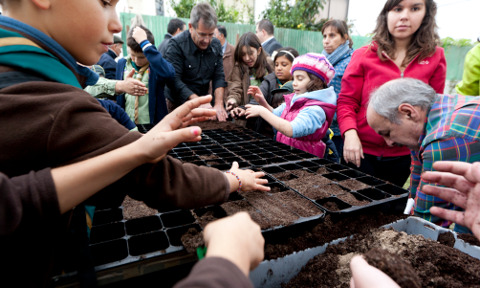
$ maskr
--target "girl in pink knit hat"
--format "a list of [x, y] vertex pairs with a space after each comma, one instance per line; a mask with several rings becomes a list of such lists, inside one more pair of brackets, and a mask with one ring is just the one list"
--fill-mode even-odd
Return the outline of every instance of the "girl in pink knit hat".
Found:
[[259, 88], [254, 86], [250, 87], [247, 94], [252, 94], [260, 105], [246, 105], [246, 115], [247, 119], [253, 117], [261, 117], [271, 125], [277, 131], [276, 140], [280, 142], [310, 153], [322, 158], [324, 157], [326, 146], [322, 139], [326, 134], [334, 116], [336, 108], [336, 101], [337, 97], [332, 86], [327, 88], [329, 83], [336, 73], [333, 67], [324, 55], [315, 53], [308, 53], [294, 59], [291, 71], [293, 75], [293, 85], [294, 93], [285, 95], [285, 103], [274, 109], [268, 104]]

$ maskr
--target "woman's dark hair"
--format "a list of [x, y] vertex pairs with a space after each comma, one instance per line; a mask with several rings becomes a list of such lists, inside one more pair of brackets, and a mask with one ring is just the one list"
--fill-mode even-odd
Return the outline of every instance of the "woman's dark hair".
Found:
[[[297, 50], [291, 47], [284, 47], [276, 49], [272, 54], [274, 63], [279, 56], [285, 56], [289, 61], [293, 63], [294, 59], [295, 58], [299, 56], [299, 54]], [[291, 56], [293, 55], [294, 57]]]
[[332, 19], [324, 23], [321, 30], [322, 34], [323, 35], [326, 28], [331, 27], [335, 28], [335, 29], [344, 39], [349, 41], [349, 46], [351, 49], [353, 45], [353, 41], [350, 36], [347, 23], [344, 20]]
[[308, 77], [309, 75], [310, 81], [307, 85], [306, 90], [307, 88], [307, 92], [310, 92], [323, 89], [328, 88], [328, 86], [322, 79], [311, 73], [307, 72]]
[[[238, 63], [242, 74], [248, 73], [248, 66], [243, 63], [242, 57], [244, 54], [242, 50], [244, 46], [247, 48], [247, 53], [252, 49], [257, 50], [262, 47], [259, 38], [252, 32], [247, 32], [241, 36], [236, 46], [234, 54], [234, 59], [235, 63]], [[269, 73], [273, 73], [273, 68], [268, 64], [267, 60], [267, 56], [263, 49], [261, 51], [258, 55], [254, 68], [256, 69], [256, 79], [262, 79], [266, 74], [265, 69]]]
[[[419, 54], [418, 61], [420, 61], [429, 56], [435, 53], [437, 44], [439, 43], [439, 37], [437, 33], [437, 27], [435, 19], [437, 11], [437, 4], [432, 0], [424, 0], [426, 12], [422, 22], [417, 31], [412, 35], [412, 39], [407, 51], [405, 58], [401, 66], [405, 66], [410, 62]], [[377, 54], [381, 60], [385, 60], [385, 58], [382, 54], [383, 51], [392, 58], [395, 53], [395, 46], [394, 40], [388, 29], [387, 19], [388, 13], [398, 5], [403, 0], [388, 0], [377, 19], [377, 23], [372, 40], [378, 44]]]

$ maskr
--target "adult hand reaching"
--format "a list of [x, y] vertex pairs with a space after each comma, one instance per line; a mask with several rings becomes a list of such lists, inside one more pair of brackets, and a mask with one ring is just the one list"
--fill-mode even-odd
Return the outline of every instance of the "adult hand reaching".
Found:
[[356, 130], [352, 129], [345, 132], [344, 135], [345, 140], [344, 141], [344, 149], [343, 153], [346, 163], [352, 163], [358, 167], [360, 167], [361, 161], [364, 157], [363, 152], [362, 145]]
[[223, 103], [219, 103], [221, 104], [215, 104], [214, 107], [213, 107], [216, 112], [216, 116], [217, 120], [221, 122], [225, 122], [227, 118], [227, 113], [223, 105]]
[[429, 171], [422, 174], [422, 180], [433, 184], [447, 186], [441, 187], [430, 185], [425, 185], [421, 188], [424, 193], [438, 197], [457, 206], [465, 209], [465, 211], [459, 211], [449, 210], [435, 206], [430, 208], [431, 213], [439, 217], [469, 228], [478, 239], [480, 239], [480, 162], [473, 163], [450, 161], [441, 161], [433, 163], [433, 168], [437, 171]]

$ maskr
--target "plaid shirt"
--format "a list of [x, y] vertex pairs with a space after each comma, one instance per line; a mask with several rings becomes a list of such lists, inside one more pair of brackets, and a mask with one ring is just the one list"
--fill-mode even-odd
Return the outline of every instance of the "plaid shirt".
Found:
[[415, 198], [414, 215], [443, 226], [448, 226], [452, 224], [430, 214], [429, 209], [433, 206], [438, 206], [449, 209], [461, 210], [460, 208], [437, 197], [426, 195], [420, 190], [422, 186], [426, 184], [421, 178], [421, 173], [433, 170], [432, 165], [435, 161], [441, 161], [445, 160], [471, 162], [480, 161], [480, 97], [472, 97], [457, 95], [438, 95], [427, 116], [424, 132], [419, 140], [420, 147], [419, 151], [412, 151], [412, 170], [410, 186], [410, 197]]

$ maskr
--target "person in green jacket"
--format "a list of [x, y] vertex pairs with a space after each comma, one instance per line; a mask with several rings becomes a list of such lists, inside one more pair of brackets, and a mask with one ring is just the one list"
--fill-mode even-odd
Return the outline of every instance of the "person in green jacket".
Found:
[[466, 55], [464, 65], [463, 77], [461, 81], [456, 85], [456, 91], [458, 94], [470, 96], [476, 96], [480, 95], [480, 44], [476, 44]]

